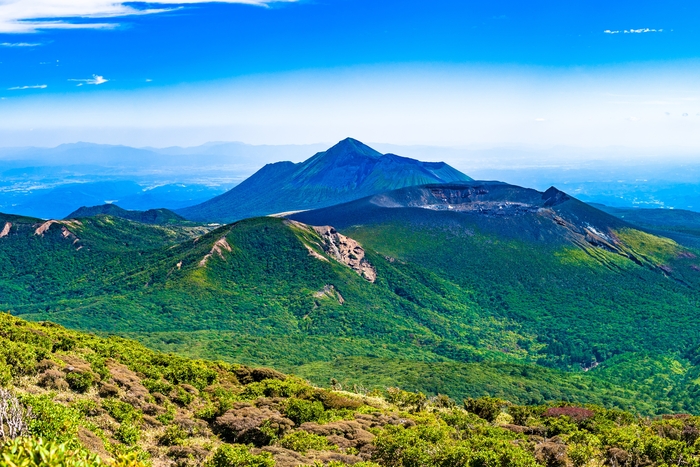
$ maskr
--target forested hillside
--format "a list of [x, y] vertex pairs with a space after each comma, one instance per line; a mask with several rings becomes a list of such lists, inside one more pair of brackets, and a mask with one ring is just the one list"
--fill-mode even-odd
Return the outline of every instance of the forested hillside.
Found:
[[456, 187], [412, 188], [345, 205], [294, 216], [318, 227], [278, 218], [255, 218], [216, 228], [148, 225], [106, 215], [63, 221], [43, 221], [5, 216], [0, 241], [2, 308], [31, 320], [52, 320], [71, 327], [132, 337], [155, 349], [244, 364], [272, 366], [326, 386], [332, 377], [345, 387], [379, 388], [393, 385], [456, 398], [496, 395], [518, 403], [541, 403], [557, 399], [627, 408], [646, 414], [698, 410], [696, 351], [700, 329], [696, 319], [698, 279], [696, 252], [679, 244], [644, 232], [554, 190], [543, 193], [502, 184], [472, 183]]
[[443, 395], [431, 397], [391, 387], [369, 392], [361, 389], [346, 391], [334, 380], [331, 389], [320, 389], [299, 378], [270, 369], [178, 357], [149, 350], [136, 343], [115, 337], [106, 338], [70, 331], [49, 322], [31, 323], [0, 313], [0, 424], [0, 461], [4, 466], [47, 467], [142, 466], [275, 467], [318, 465], [333, 467], [422, 466], [520, 467], [610, 465], [699, 465], [700, 418], [679, 413], [661, 418], [642, 418], [633, 413], [590, 405], [584, 406], [560, 402], [531, 406], [518, 405], [495, 397], [455, 400]]

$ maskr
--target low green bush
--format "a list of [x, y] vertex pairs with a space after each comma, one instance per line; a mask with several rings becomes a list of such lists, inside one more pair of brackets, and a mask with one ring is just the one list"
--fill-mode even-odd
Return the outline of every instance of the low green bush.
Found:
[[252, 454], [246, 446], [238, 445], [232, 445], [224, 444], [219, 447], [211, 458], [205, 465], [205, 467], [275, 467], [275, 461], [270, 453], [264, 452], [256, 455]]
[[88, 391], [93, 385], [95, 381], [93, 374], [89, 372], [71, 372], [66, 375], [66, 381], [71, 389], [75, 391], [80, 393], [84, 393]]
[[29, 431], [32, 436], [39, 438], [43, 438], [59, 444], [66, 443], [67, 447], [72, 449], [76, 448], [80, 445], [75, 435], [85, 419], [79, 410], [54, 402], [52, 394], [40, 395], [40, 396], [25, 394], [19, 397], [20, 401], [25, 405], [31, 409], [33, 416], [29, 421]]
[[142, 412], [134, 408], [131, 404], [115, 399], [107, 399], [102, 401], [102, 406], [107, 412], [112, 417], [119, 422], [132, 422], [142, 419]]
[[141, 432], [140, 428], [130, 422], [126, 421], [121, 423], [114, 433], [116, 439], [128, 446], [132, 446], [136, 444], [139, 440], [141, 436]]
[[492, 423], [498, 416], [509, 404], [508, 402], [501, 399], [490, 397], [475, 398], [469, 398], [464, 401], [464, 409]]
[[184, 440], [188, 437], [188, 433], [183, 429], [176, 425], [168, 425], [162, 435], [158, 439], [158, 444], [165, 446], [178, 446], [183, 444]]
[[304, 454], [310, 450], [333, 450], [337, 449], [334, 445], [330, 444], [326, 437], [299, 430], [285, 435], [278, 443], [283, 447]]
[[41, 439], [31, 438], [19, 438], [0, 446], [0, 465], [11, 467], [95, 467], [104, 465], [99, 457], [82, 449], [72, 447], [67, 444], [61, 444], [54, 442], [45, 442]]
[[286, 416], [298, 425], [307, 422], [318, 421], [324, 416], [324, 407], [322, 403], [318, 401], [311, 401], [295, 398], [291, 398], [287, 400], [284, 410]]

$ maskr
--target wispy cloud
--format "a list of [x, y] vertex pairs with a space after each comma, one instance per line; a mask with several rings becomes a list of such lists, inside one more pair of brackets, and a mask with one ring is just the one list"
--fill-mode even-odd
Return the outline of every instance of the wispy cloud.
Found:
[[665, 30], [659, 29], [642, 28], [640, 29], [618, 30], [606, 30], [602, 33], [609, 34], [632, 34], [655, 33], [661, 33]]
[[78, 82], [77, 86], [82, 86], [83, 84], [94, 85], [100, 85], [110, 81], [99, 75], [93, 75], [93, 78], [83, 79], [69, 79], [68, 81]]
[[5, 47], [35, 47], [43, 45], [40, 43], [28, 43], [24, 42], [14, 43], [3, 42], [5, 43], [0, 43], [0, 46]]
[[18, 90], [37, 89], [43, 89], [47, 88], [47, 85], [43, 84], [44, 85], [38, 85], [18, 86], [8, 88], [8, 90]]
[[[60, 29], [108, 29], [118, 27], [119, 23], [114, 21], [94, 23], [75, 22], [79, 19], [117, 18], [136, 15], [155, 14], [170, 11], [188, 4], [211, 3], [212, 0], [161, 0], [154, 2], [132, 2], [121, 0], [15, 0], [10, 2], [0, 1], [0, 33], [33, 33], [41, 30]], [[298, 0], [213, 0], [218, 3], [233, 3], [263, 6], [278, 2], [294, 2]]]

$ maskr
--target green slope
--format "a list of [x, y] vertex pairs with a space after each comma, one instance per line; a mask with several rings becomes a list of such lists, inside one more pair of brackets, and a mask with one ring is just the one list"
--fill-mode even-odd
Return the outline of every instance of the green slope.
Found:
[[294, 217], [314, 225], [333, 225], [350, 237], [279, 218], [253, 218], [198, 235], [193, 229], [145, 225], [106, 216], [52, 224], [42, 235], [35, 233], [41, 222], [15, 219], [9, 235], [0, 238], [2, 308], [32, 320], [52, 320], [74, 328], [128, 335], [158, 349], [249, 364], [263, 364], [303, 374], [321, 385], [333, 376], [347, 384], [371, 385], [375, 375], [383, 385], [396, 384], [430, 393], [443, 392], [457, 398], [492, 393], [527, 403], [558, 397], [635, 408], [642, 411], [700, 410], [695, 394], [699, 375], [692, 350], [700, 344], [700, 326], [695, 318], [699, 301], [696, 253], [669, 240], [646, 233], [553, 189], [543, 193], [507, 185], [475, 183], [408, 188], [328, 209], [298, 214]]
[[[468, 202], [469, 210], [406, 207], [414, 204], [414, 198], [426, 204], [425, 189], [411, 188], [373, 198], [323, 210], [293, 215], [296, 219], [315, 224], [331, 224], [380, 254], [426, 268], [442, 278], [473, 292], [480, 309], [501, 319], [514, 321], [546, 347], [539, 353], [547, 364], [562, 367], [590, 365], [624, 352], [647, 351], [682, 351], [700, 339], [700, 326], [695, 319], [700, 298], [700, 273], [696, 254], [670, 240], [648, 234], [575, 200], [562, 197], [559, 203], [547, 207], [547, 194], [496, 184], [473, 184], [453, 187], [453, 191], [481, 190], [490, 192]], [[503, 209], [490, 205], [490, 198], [504, 200]], [[528, 211], [523, 207], [526, 203], [533, 208]]]
[[683, 244], [696, 248], [700, 248], [700, 213], [679, 209], [655, 209], [633, 208], [619, 208], [596, 204], [595, 207], [627, 222], [645, 229], [673, 239]]

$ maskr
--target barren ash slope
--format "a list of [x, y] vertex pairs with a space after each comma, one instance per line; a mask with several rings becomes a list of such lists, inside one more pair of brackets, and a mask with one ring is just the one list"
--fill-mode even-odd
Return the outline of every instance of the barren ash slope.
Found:
[[302, 163], [282, 162], [267, 165], [233, 189], [204, 203], [176, 211], [182, 216], [193, 221], [231, 222], [244, 218], [298, 210], [319, 208], [358, 199], [370, 195], [406, 186], [471, 180], [471, 178], [442, 162], [423, 162], [391, 154], [382, 154], [354, 139], [347, 138], [326, 151], [317, 154]]

